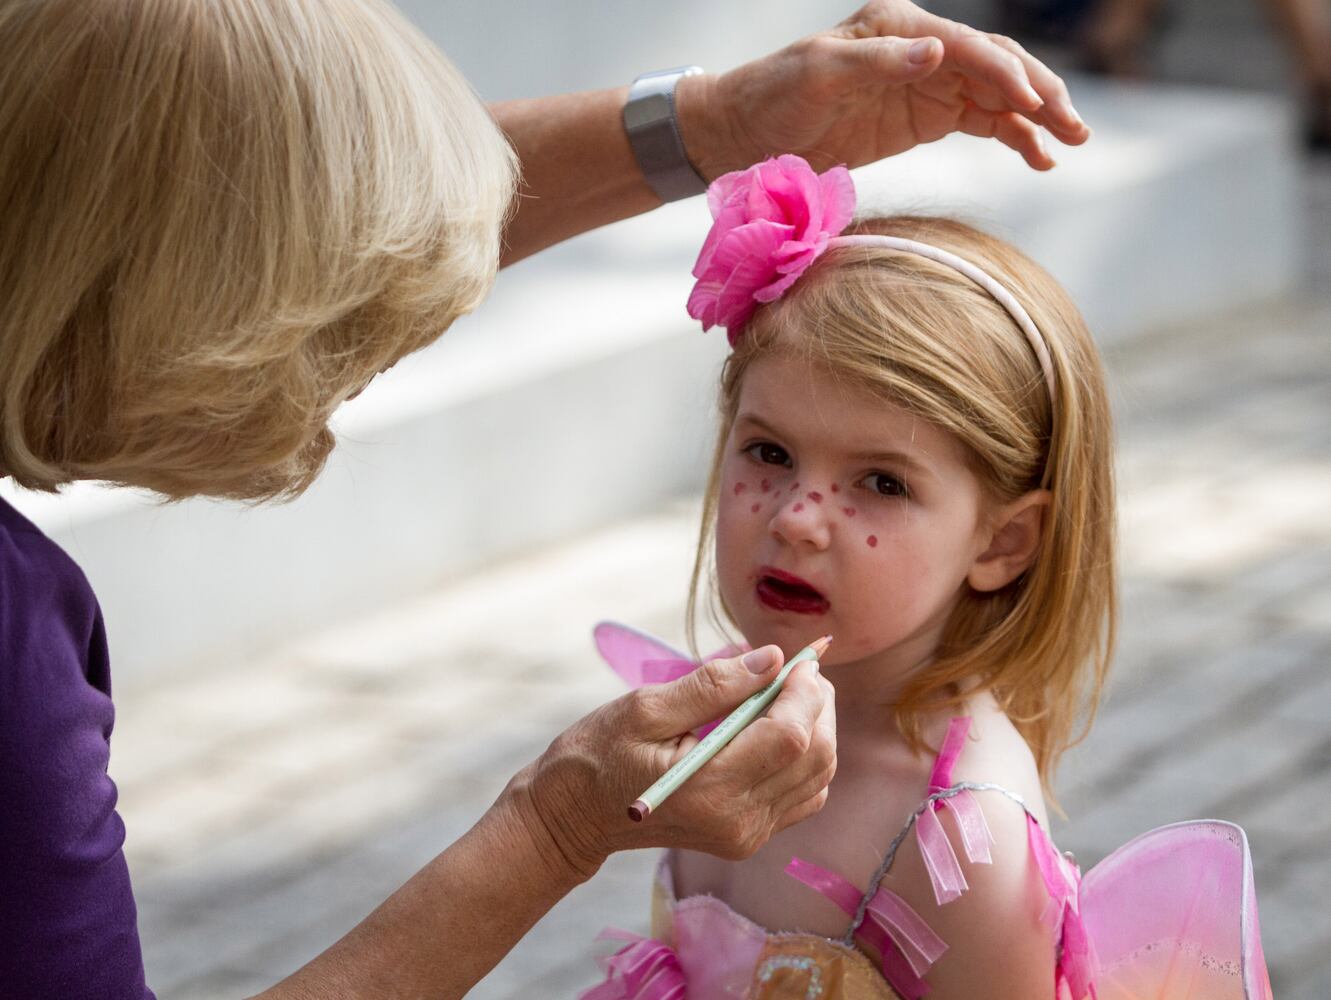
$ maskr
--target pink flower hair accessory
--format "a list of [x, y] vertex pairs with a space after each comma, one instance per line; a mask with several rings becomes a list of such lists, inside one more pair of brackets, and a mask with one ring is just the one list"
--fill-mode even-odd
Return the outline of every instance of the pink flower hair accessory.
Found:
[[708, 205], [714, 220], [692, 272], [698, 280], [688, 300], [688, 315], [703, 322], [704, 331], [716, 325], [725, 327], [733, 347], [758, 304], [777, 300], [826, 249], [830, 238], [840, 233], [850, 223], [856, 202], [850, 172], [842, 165], [818, 175], [802, 157], [787, 154], [717, 178], [708, 189]]
[[708, 187], [708, 204], [714, 220], [692, 272], [697, 279], [687, 304], [688, 315], [703, 322], [704, 332], [717, 324], [726, 328], [730, 345], [734, 348], [758, 305], [778, 300], [828, 247], [875, 246], [923, 256], [959, 271], [988, 292], [1005, 309], [1024, 334], [1039, 363], [1051, 403], [1057, 399], [1057, 385], [1052, 359], [1045, 339], [1025, 309], [1005, 286], [979, 267], [943, 249], [914, 240], [874, 234], [839, 235], [851, 222], [855, 206], [855, 190], [848, 170], [841, 165], [818, 175], [802, 157], [789, 153], [720, 177]]

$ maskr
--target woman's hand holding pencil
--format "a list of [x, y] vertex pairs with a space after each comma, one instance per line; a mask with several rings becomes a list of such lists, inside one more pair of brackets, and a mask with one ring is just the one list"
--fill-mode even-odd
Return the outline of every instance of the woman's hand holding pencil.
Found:
[[758, 692], [749, 697], [722, 720], [715, 728], [672, 764], [670, 768], [630, 805], [627, 812], [631, 821], [641, 822], [669, 796], [708, 762], [748, 726], [755, 722], [777, 697], [787, 677], [798, 664], [807, 660], [816, 664], [831, 643], [832, 635], [826, 635], [804, 648], [785, 664], [774, 679]]
[[[536, 762], [515, 777], [513, 790], [535, 835], [548, 842], [552, 863], [567, 865], [579, 878], [591, 877], [611, 851], [657, 846], [680, 846], [734, 860], [750, 856], [776, 832], [819, 811], [836, 764], [834, 691], [817, 669], [816, 654], [804, 649], [788, 664], [777, 646], [766, 646], [736, 658], [712, 661], [672, 683], [642, 687], [603, 706], [563, 733]], [[748, 713], [751, 721], [732, 724], [724, 747], [693, 754], [698, 766], [653, 802], [649, 822], [632, 822], [625, 810], [699, 744], [691, 730], [734, 713], [752, 697], [769, 688], [767, 714]]]

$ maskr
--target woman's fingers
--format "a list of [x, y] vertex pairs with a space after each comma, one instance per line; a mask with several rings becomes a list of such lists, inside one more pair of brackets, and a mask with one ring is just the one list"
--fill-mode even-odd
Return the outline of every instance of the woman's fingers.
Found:
[[1027, 115], [1051, 130], [1059, 140], [1072, 145], [1084, 142], [1091, 133], [1073, 107], [1066, 85], [1057, 74], [1008, 36], [980, 32], [966, 25], [928, 13], [906, 0], [874, 0], [840, 25], [838, 30], [853, 38], [898, 35], [908, 41], [924, 37], [937, 37], [946, 51], [944, 66], [964, 76], [972, 89], [983, 88], [1002, 98], [990, 110], [1012, 110]]
[[1038, 170], [1048, 170], [1057, 163], [1050, 154], [1039, 126], [1028, 119], [1014, 112], [992, 112], [974, 105], [967, 105], [958, 122], [958, 129], [968, 134], [986, 138], [995, 138], [1021, 154], [1029, 166]]
[[737, 769], [742, 768], [745, 775], [751, 775], [755, 786], [763, 777], [781, 772], [800, 761], [811, 748], [815, 725], [823, 704], [823, 693], [819, 684], [816, 665], [806, 661], [796, 666], [787, 677], [780, 693], [764, 717], [758, 719], [736, 737], [731, 745], [735, 753]]
[[[824, 680], [813, 662], [798, 664], [787, 678], [782, 691], [764, 718], [759, 719], [735, 740], [737, 754], [746, 755], [748, 766], [745, 776], [752, 777], [750, 798], [777, 805], [785, 794], [811, 776], [822, 772], [835, 762], [835, 736], [834, 703], [830, 684]], [[833, 713], [829, 725], [828, 712]]]
[[817, 812], [826, 802], [830, 785], [836, 770], [836, 764], [834, 759], [830, 765], [806, 778], [803, 782], [786, 793], [776, 804], [774, 811], [773, 834]]
[[973, 29], [957, 26], [953, 40], [944, 39], [948, 50], [945, 62], [948, 67], [960, 73], [975, 85], [988, 88], [998, 95], [1003, 106], [1027, 114], [1035, 113], [1043, 107], [1045, 100], [1032, 85], [1025, 62], [1007, 49], [998, 45], [988, 36]]
[[1036, 111], [1047, 99], [1034, 85], [1030, 73], [1033, 65], [1043, 67], [1037, 60], [997, 43], [998, 36], [987, 35], [964, 24], [934, 15], [905, 0], [872, 0], [838, 27], [841, 31], [853, 37], [900, 35], [908, 38], [935, 37], [942, 41], [947, 65], [975, 82], [989, 87], [1002, 95], [1011, 108], [1025, 112]]
[[949, 48], [945, 68], [959, 73], [967, 82], [966, 89], [976, 103], [991, 112], [1013, 111], [1049, 128], [1061, 142], [1072, 145], [1084, 143], [1091, 133], [1073, 107], [1065, 84], [1053, 71], [1029, 54], [1015, 40], [999, 35], [986, 35], [966, 28]]
[[748, 857], [768, 840], [790, 808], [816, 796], [829, 779], [835, 764], [835, 725], [831, 689], [811, 663], [802, 663], [792, 670], [768, 713], [745, 729], [710, 762], [679, 788], [647, 822], [657, 823], [670, 842], [730, 858]]
[[777, 832], [804, 820], [814, 815], [822, 809], [826, 802], [828, 791], [825, 786], [819, 793], [790, 808], [778, 818], [774, 826], [773, 833]]
[[1062, 79], [1048, 67], [1025, 51], [1020, 44], [1007, 36], [991, 34], [987, 36], [991, 42], [1009, 52], [1021, 61], [1031, 86], [1043, 100], [1043, 106], [1031, 118], [1052, 131], [1061, 141], [1070, 145], [1077, 145], [1086, 141], [1091, 133], [1074, 108], [1066, 85]]
[[[783, 724], [788, 725], [798, 718], [797, 727], [802, 734], [808, 725], [802, 752], [787, 765], [776, 770], [753, 788], [753, 796], [772, 803], [778, 815], [800, 802], [813, 796], [830, 782], [836, 766], [835, 691], [830, 682], [819, 673], [801, 666], [798, 678], [793, 671], [787, 682], [796, 681], [791, 695], [801, 701], [798, 706], [791, 704], [785, 711], [790, 713]], [[816, 712], [810, 724], [805, 713]]]
[[[675, 821], [690, 813], [701, 827], [710, 819], [717, 836], [715, 843], [702, 849], [724, 857], [748, 857], [783, 825], [782, 820], [792, 809], [821, 794], [835, 769], [835, 719], [831, 685], [821, 678], [814, 663], [801, 663], [788, 676], [778, 697], [764, 717], [757, 720], [667, 801], [662, 813], [678, 798]], [[710, 817], [698, 817], [698, 809], [709, 813]]]
[[[823, 707], [815, 723], [810, 749], [806, 759], [808, 765], [805, 776], [794, 784], [777, 800], [773, 828], [774, 833], [803, 820], [820, 811], [827, 799], [829, 786], [836, 772], [836, 738], [835, 691], [830, 682], [820, 675], [817, 679], [823, 694]], [[776, 782], [775, 777], [768, 781]]]
[[737, 657], [710, 661], [671, 683], [641, 688], [630, 696], [635, 702], [630, 723], [634, 735], [643, 740], [659, 740], [677, 737], [728, 714], [742, 702], [774, 679], [784, 661], [780, 648], [770, 644]]

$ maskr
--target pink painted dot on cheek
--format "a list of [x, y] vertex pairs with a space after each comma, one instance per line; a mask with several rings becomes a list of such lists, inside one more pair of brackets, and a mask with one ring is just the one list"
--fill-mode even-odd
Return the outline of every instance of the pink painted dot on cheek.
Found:
[[808, 498], [815, 503], [821, 503], [823, 498], [821, 492], [813, 491], [808, 494]]
[[841, 509], [847, 518], [856, 516], [857, 512], [856, 508], [850, 507], [845, 507]]
[[872, 548], [877, 546], [878, 540], [875, 535], [868, 535], [867, 542], [868, 546]]
[[798, 513], [804, 511], [804, 505], [802, 502], [798, 502], [792, 507], [793, 512]]
[[769, 480], [763, 479], [760, 485], [761, 492], [765, 494], [771, 491], [771, 484]]
[[840, 488], [838, 484], [832, 483], [830, 488], [832, 493], [838, 493]]
[[798, 490], [801, 484], [797, 481], [790, 488], [790, 492], [794, 492]]
[[734, 495], [738, 496], [747, 490], [747, 484], [743, 482], [736, 482], [733, 489]]
[[761, 503], [753, 503], [751, 507], [751, 512], [756, 514], [760, 511], [761, 507]]

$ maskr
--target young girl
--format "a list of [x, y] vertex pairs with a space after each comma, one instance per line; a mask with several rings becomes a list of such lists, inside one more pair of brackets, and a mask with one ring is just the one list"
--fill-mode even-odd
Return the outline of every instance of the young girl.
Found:
[[[726, 997], [1043, 998], [1269, 995], [1242, 832], [1227, 824], [1187, 824], [1141, 837], [1081, 881], [1074, 864], [1051, 846], [1045, 797], [1059, 757], [1095, 710], [1112, 650], [1115, 612], [1114, 501], [1110, 415], [1096, 347], [1072, 302], [1043, 270], [1008, 244], [952, 220], [908, 217], [864, 220], [847, 231], [855, 197], [845, 169], [817, 176], [799, 157], [784, 156], [714, 182], [709, 196], [715, 223], [701, 252], [689, 312], [707, 326], [724, 325], [733, 348], [721, 378], [721, 427], [706, 499], [692, 596], [705, 575], [725, 617], [753, 647], [774, 642], [789, 654], [823, 633], [835, 638], [820, 667], [837, 691], [838, 769], [824, 808], [739, 862], [676, 850], [659, 866], [650, 939], [634, 938], [607, 963], [608, 979], [586, 998]], [[679, 656], [618, 628], [602, 626], [599, 644], [621, 671]], [[1175, 891], [1191, 912], [1170, 908]]]

